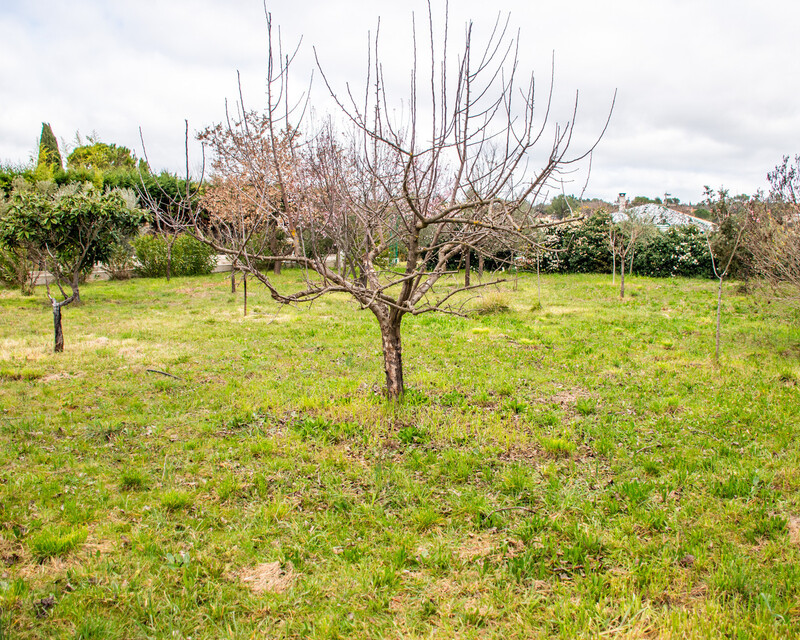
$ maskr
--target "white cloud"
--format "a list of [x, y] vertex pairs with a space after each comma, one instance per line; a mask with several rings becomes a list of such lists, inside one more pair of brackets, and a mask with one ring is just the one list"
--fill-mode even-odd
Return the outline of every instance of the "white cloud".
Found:
[[[552, 53], [556, 60], [555, 119], [568, 117], [575, 90], [581, 89], [576, 144], [588, 144], [603, 125], [614, 89], [620, 90], [611, 126], [596, 152], [587, 193], [612, 198], [619, 191], [657, 196], [666, 190], [686, 200], [698, 200], [705, 183], [748, 193], [765, 185], [765, 174], [786, 153], [800, 152], [800, 82], [794, 72], [800, 50], [795, 33], [800, 5], [789, 1], [666, 0], [662, 2], [567, 0], [557, 3], [504, 0], [494, 3], [465, 0], [451, 4], [450, 34], [454, 42], [462, 35], [464, 21], [472, 16], [476, 36], [486, 36], [499, 12], [511, 11], [511, 28], [520, 28], [520, 67], [535, 70], [540, 89], [547, 86]], [[141, 152], [138, 130], [142, 126], [153, 165], [178, 171], [182, 165], [184, 118], [194, 130], [224, 118], [224, 100], [237, 100], [236, 70], [241, 72], [246, 100], [254, 108], [263, 101], [266, 43], [263, 7], [259, 0], [123, 1], [75, 0], [71, 2], [6, 0], [0, 20], [0, 160], [21, 161], [32, 155], [42, 121], [50, 121], [57, 135], [70, 140], [77, 129]], [[287, 48], [303, 36], [294, 87], [301, 88], [314, 65], [312, 45], [316, 46], [324, 68], [338, 92], [363, 85], [368, 30], [373, 34], [380, 13], [385, 70], [397, 94], [407, 94], [412, 10], [415, 14], [421, 46], [427, 16], [424, 2], [285, 0], [268, 3]], [[313, 90], [314, 101], [325, 105], [325, 87], [318, 77]], [[434, 2], [440, 28], [443, 2]], [[575, 192], [583, 180], [575, 175]]]

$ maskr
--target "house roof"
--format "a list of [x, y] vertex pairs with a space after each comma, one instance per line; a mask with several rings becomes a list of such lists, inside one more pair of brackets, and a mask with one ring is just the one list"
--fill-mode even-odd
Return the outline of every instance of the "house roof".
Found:
[[693, 225], [704, 231], [713, 230], [714, 224], [709, 221], [656, 204], [650, 203], [644, 205], [629, 207], [621, 211], [611, 212], [612, 220], [616, 223], [632, 219], [647, 223], [652, 223], [662, 230], [675, 226], [686, 226]]

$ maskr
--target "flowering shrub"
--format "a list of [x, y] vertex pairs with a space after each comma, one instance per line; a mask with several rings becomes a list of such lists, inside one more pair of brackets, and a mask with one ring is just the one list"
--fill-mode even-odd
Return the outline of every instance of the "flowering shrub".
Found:
[[638, 274], [656, 277], [682, 276], [687, 277], [711, 277], [713, 274], [710, 255], [705, 235], [694, 226], [672, 227], [665, 231], [654, 234], [645, 241], [635, 252], [633, 271]]
[[[540, 241], [548, 249], [540, 254], [540, 267], [542, 271], [553, 273], [609, 273], [613, 265], [609, 246], [610, 216], [607, 212], [601, 211], [586, 220], [552, 228]], [[656, 277], [712, 277], [711, 261], [705, 236], [696, 226], [672, 227], [663, 232], [655, 230], [644, 237], [634, 250], [633, 272], [642, 275]], [[534, 250], [517, 263], [523, 268], [536, 271], [536, 252]]]

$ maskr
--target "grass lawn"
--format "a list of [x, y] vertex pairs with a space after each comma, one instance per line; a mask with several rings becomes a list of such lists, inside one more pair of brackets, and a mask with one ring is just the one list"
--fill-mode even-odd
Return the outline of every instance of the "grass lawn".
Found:
[[[31, 298], [3, 289], [0, 296], [0, 638], [529, 638], [533, 637], [780, 638], [800, 635], [800, 318], [787, 309], [738, 293], [736, 283], [725, 286], [721, 366], [713, 367], [716, 290], [713, 281], [629, 278], [629, 297], [620, 302], [608, 276], [545, 276], [538, 309], [535, 276], [525, 276], [492, 299], [509, 302], [510, 309], [467, 318], [439, 315], [407, 317], [402, 328], [407, 398], [399, 408], [382, 400], [383, 373], [377, 322], [345, 297], [332, 296], [301, 309], [275, 306], [261, 287], [251, 284], [248, 317], [222, 274], [203, 278], [97, 283], [82, 288], [83, 305], [64, 309], [65, 353], [52, 354], [52, 314], [40, 290]], [[296, 270], [280, 278], [300, 282]]]

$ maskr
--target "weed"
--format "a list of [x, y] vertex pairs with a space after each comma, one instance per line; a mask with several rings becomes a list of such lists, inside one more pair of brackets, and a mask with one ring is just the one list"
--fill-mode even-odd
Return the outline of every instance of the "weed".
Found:
[[429, 506], [424, 506], [414, 511], [411, 517], [413, 524], [416, 530], [422, 532], [427, 531], [436, 526], [442, 522], [442, 516], [436, 510]]
[[427, 432], [423, 429], [415, 425], [412, 425], [401, 428], [397, 436], [399, 441], [404, 444], [419, 444], [425, 442], [429, 437]]
[[742, 497], [752, 497], [758, 492], [762, 484], [757, 472], [753, 472], [744, 474], [740, 473], [731, 473], [728, 477], [723, 480], [716, 480], [712, 486], [712, 494], [720, 498], [727, 499], [732, 499]]
[[75, 640], [105, 640], [116, 637], [118, 635], [113, 631], [109, 621], [99, 617], [92, 616], [81, 621], [77, 626], [75, 630]]
[[637, 479], [621, 483], [618, 490], [621, 496], [634, 505], [639, 505], [648, 500], [654, 488], [652, 484], [648, 482], [644, 482]]
[[120, 479], [120, 489], [124, 491], [140, 491], [144, 490], [149, 486], [150, 480], [149, 476], [146, 473], [139, 469], [127, 469], [122, 472]]
[[17, 381], [17, 380], [28, 381], [36, 380], [42, 377], [43, 372], [27, 368], [16, 370], [2, 368], [0, 371], [0, 380]]
[[578, 413], [584, 416], [587, 416], [595, 413], [597, 404], [596, 401], [588, 398], [578, 398], [576, 402], [576, 409]]
[[444, 394], [440, 397], [440, 402], [443, 406], [452, 407], [459, 407], [463, 406], [466, 402], [466, 398], [464, 394], [459, 392], [452, 391]]
[[326, 444], [336, 443], [346, 438], [356, 435], [360, 430], [359, 426], [353, 422], [349, 422], [335, 423], [321, 417], [308, 416], [292, 423], [292, 428], [305, 440], [317, 440]]
[[564, 438], [544, 437], [540, 439], [540, 443], [545, 452], [550, 455], [557, 458], [571, 456], [575, 450], [575, 444]]
[[411, 388], [407, 388], [404, 393], [403, 399], [403, 403], [410, 406], [424, 406], [430, 404], [430, 399], [424, 392]]
[[528, 408], [527, 403], [512, 398], [508, 400], [503, 403], [503, 409], [509, 413], [518, 414], [522, 414], [526, 412]]
[[42, 561], [49, 558], [62, 556], [67, 554], [75, 549], [87, 539], [87, 530], [83, 528], [73, 529], [58, 527], [54, 528], [47, 528], [42, 530], [33, 536], [29, 542], [29, 547], [31, 552], [37, 560]]
[[473, 311], [478, 315], [489, 315], [507, 312], [510, 308], [511, 304], [511, 299], [510, 292], [493, 290], [491, 291], [486, 291], [478, 298], [473, 307]]
[[748, 535], [748, 539], [752, 542], [756, 542], [763, 539], [774, 539], [785, 533], [787, 529], [788, 520], [781, 516], [766, 513], [761, 511], [756, 517], [752, 530]]
[[535, 414], [532, 418], [534, 423], [540, 426], [547, 427], [553, 427], [559, 425], [559, 419], [557, 415], [551, 411], [545, 411], [540, 413]]
[[176, 511], [184, 509], [192, 505], [194, 500], [192, 495], [188, 492], [176, 490], [171, 490], [163, 493], [160, 497], [160, 504], [168, 511]]

